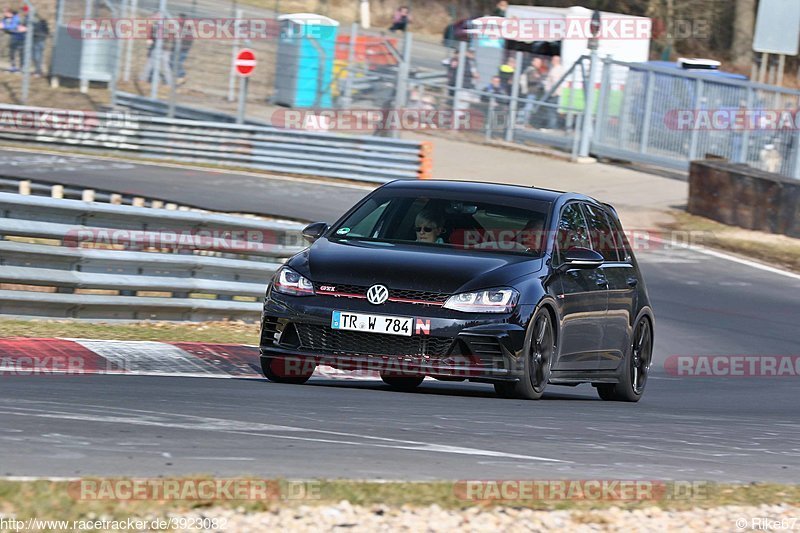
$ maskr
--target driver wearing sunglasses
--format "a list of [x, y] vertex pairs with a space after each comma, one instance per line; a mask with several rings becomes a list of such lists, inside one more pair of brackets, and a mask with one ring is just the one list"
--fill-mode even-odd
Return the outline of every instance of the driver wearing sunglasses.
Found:
[[430, 209], [425, 209], [416, 216], [414, 228], [417, 242], [440, 243], [444, 243], [442, 236], [445, 231], [444, 222], [442, 215], [435, 211]]

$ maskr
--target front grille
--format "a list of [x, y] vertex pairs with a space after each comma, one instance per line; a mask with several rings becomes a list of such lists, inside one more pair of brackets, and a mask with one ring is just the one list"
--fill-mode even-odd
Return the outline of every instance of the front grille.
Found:
[[[450, 295], [446, 293], [427, 291], [396, 289], [389, 288], [389, 299], [396, 299], [411, 300], [418, 302], [436, 304], [443, 304]], [[356, 295], [362, 297], [366, 297], [366, 293], [369, 287], [357, 285], [339, 284], [314, 283], [314, 287], [318, 294], [325, 294], [330, 291], [320, 291], [320, 286], [335, 287], [335, 291], [332, 292]]]
[[374, 333], [334, 330], [327, 326], [296, 323], [295, 325], [300, 338], [301, 348], [312, 351], [323, 351], [327, 353], [342, 354], [429, 356], [435, 356], [440, 357], [446, 355], [453, 340], [449, 338], [418, 336], [406, 337]]

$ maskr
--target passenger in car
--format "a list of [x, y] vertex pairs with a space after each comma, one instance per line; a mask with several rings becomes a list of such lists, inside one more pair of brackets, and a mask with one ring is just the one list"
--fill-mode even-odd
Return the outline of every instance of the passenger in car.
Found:
[[416, 216], [415, 223], [416, 242], [441, 243], [445, 243], [442, 236], [445, 232], [444, 222], [444, 218], [442, 214], [432, 209], [425, 209]]

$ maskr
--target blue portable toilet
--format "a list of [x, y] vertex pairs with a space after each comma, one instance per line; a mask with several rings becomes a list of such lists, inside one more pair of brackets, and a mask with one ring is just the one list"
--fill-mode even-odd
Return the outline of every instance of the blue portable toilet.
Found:
[[335, 20], [313, 13], [279, 15], [280, 33], [276, 69], [274, 103], [294, 107], [332, 107], [331, 89], [336, 41], [339, 23]]

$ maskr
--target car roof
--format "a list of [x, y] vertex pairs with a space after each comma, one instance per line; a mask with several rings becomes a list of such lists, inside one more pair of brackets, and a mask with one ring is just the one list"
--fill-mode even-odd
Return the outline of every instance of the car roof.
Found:
[[506, 196], [518, 198], [525, 197], [535, 200], [553, 202], [572, 200], [580, 200], [600, 203], [590, 197], [580, 194], [530, 186], [504, 184], [485, 182], [450, 180], [395, 180], [384, 185], [381, 189], [402, 190], [427, 190], [458, 193], [465, 192], [499, 196]]

